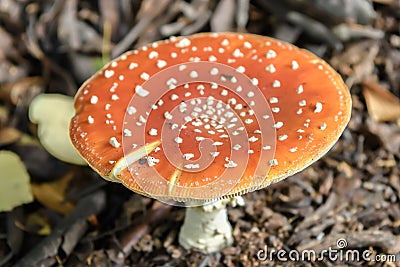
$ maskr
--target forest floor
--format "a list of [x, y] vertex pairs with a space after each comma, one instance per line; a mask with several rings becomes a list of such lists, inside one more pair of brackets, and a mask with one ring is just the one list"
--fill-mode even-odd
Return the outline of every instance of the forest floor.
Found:
[[[274, 266], [400, 266], [400, 2], [396, 0], [301, 1], [287, 0], [217, 0], [204, 1], [142, 0], [94, 1], [60, 0], [54, 1], [0, 0], [0, 148], [18, 154], [29, 175], [33, 201], [0, 214], [0, 266]], [[81, 84], [105, 63], [123, 52], [160, 39], [208, 31], [230, 31], [247, 32], [279, 38], [311, 51], [331, 64], [342, 76], [351, 92], [353, 105], [351, 121], [338, 142], [328, 154], [307, 169], [268, 188], [244, 195], [244, 207], [227, 207], [234, 234], [234, 245], [216, 253], [208, 254], [182, 248], [178, 242], [178, 233], [184, 217], [184, 208], [161, 205], [156, 201], [133, 193], [121, 185], [105, 181], [89, 168], [65, 163], [51, 156], [40, 144], [37, 138], [37, 128], [28, 119], [29, 105], [35, 96], [42, 93], [56, 93], [73, 96]], [[313, 260], [283, 260], [263, 258], [265, 250], [272, 249], [288, 252], [310, 250], [320, 252], [329, 248], [337, 248], [345, 243], [342, 252], [349, 251], [368, 254], [370, 260], [324, 257]], [[339, 8], [334, 6], [336, 2], [342, 2]]]

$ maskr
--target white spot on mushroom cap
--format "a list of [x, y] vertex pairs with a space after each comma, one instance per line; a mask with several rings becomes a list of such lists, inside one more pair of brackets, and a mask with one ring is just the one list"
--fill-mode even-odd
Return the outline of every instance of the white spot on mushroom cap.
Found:
[[281, 84], [279, 80], [274, 80], [272, 84], [272, 87], [274, 88], [278, 88], [282, 85]]
[[279, 121], [275, 123], [273, 127], [278, 129], [282, 127], [283, 126], [283, 122]]
[[236, 68], [236, 71], [240, 73], [244, 73], [245, 71], [245, 67], [244, 66], [240, 66]]
[[149, 167], [155, 166], [156, 164], [160, 162], [160, 160], [153, 157], [147, 157], [147, 163]]
[[141, 86], [142, 85], [137, 85], [135, 88], [135, 93], [142, 97], [147, 97], [145, 96], [149, 95], [149, 91], [148, 91]]
[[131, 70], [132, 70], [138, 67], [138, 64], [134, 62], [131, 62], [128, 68]]
[[194, 158], [194, 154], [192, 153], [185, 153], [184, 155], [183, 153], [183, 157], [187, 160], [191, 160], [190, 159]]
[[162, 68], [166, 66], [167, 64], [167, 62], [163, 60], [158, 60], [157, 62], [157, 66], [158, 68]]
[[283, 141], [287, 139], [288, 137], [288, 135], [284, 134], [286, 135], [279, 135], [278, 138], [279, 141]]
[[152, 51], [150, 52], [148, 57], [150, 58], [148, 59], [153, 59], [158, 57], [158, 52], [154, 51]]
[[302, 85], [298, 85], [300, 86], [296, 89], [296, 92], [297, 94], [301, 94], [304, 90], [304, 89]]
[[270, 103], [273, 104], [278, 103], [278, 98], [275, 97], [271, 97], [269, 100]]
[[306, 106], [306, 101], [304, 100], [300, 100], [302, 101], [299, 101], [298, 105], [299, 103], [299, 106], [303, 107]]
[[316, 102], [316, 106], [314, 112], [315, 113], [320, 113], [322, 110], [322, 103], [318, 102]]
[[227, 39], [223, 39], [221, 42], [222, 47], [223, 46], [225, 46], [229, 45], [229, 41]]
[[104, 74], [105, 78], [110, 78], [114, 75], [114, 71], [112, 70], [105, 70]]
[[299, 65], [297, 61], [293, 60], [291, 66], [292, 64], [292, 69], [295, 70], [297, 70], [299, 67]]
[[275, 166], [279, 164], [278, 163], [277, 159], [273, 159], [269, 161], [269, 165], [271, 166]]
[[89, 124], [93, 124], [94, 122], [94, 118], [93, 117], [89, 115], [87, 119]]
[[185, 168], [190, 169], [196, 169], [200, 168], [200, 165], [199, 164], [195, 164], [191, 163], [192, 164], [188, 164], [184, 165]]
[[112, 137], [109, 139], [109, 142], [113, 147], [118, 148], [119, 148], [121, 144], [120, 144], [116, 138], [117, 137]]
[[179, 48], [184, 48], [190, 46], [191, 42], [190, 40], [186, 38], [182, 38], [182, 39], [174, 45]]
[[171, 113], [167, 111], [165, 112], [164, 113], [164, 118], [168, 120], [171, 120], [173, 117]]
[[273, 64], [269, 64], [265, 69], [267, 71], [271, 73], [275, 73], [276, 71], [276, 69], [274, 65]]
[[266, 55], [266, 58], [269, 59], [275, 58], [277, 55], [277, 53], [273, 50], [269, 50]]
[[215, 146], [219, 146], [223, 145], [223, 142], [215, 141], [217, 142], [215, 142], [211, 145]]
[[128, 137], [132, 136], [132, 132], [128, 129], [125, 129], [123, 130], [124, 136]]
[[250, 143], [251, 142], [255, 142], [260, 139], [256, 138], [258, 137], [252, 136], [248, 139]]
[[217, 151], [213, 151], [215, 152], [210, 152], [210, 155], [215, 158], [216, 157], [221, 153]]
[[213, 62], [217, 61], [217, 59], [214, 55], [210, 55], [212, 56], [209, 56], [208, 61]]
[[144, 72], [140, 75], [140, 78], [147, 81], [150, 77], [150, 75], [148, 73]]
[[248, 49], [251, 49], [252, 47], [251, 43], [247, 41], [244, 42], [244, 47]]
[[189, 75], [191, 79], [192, 78], [198, 78], [198, 72], [196, 71], [191, 71]]
[[196, 141], [198, 141], [199, 142], [205, 140], [205, 138], [201, 136], [197, 136], [195, 137]]
[[167, 86], [169, 86], [169, 89], [174, 89], [177, 83], [177, 80], [175, 78], [171, 78], [166, 81]]
[[90, 100], [91, 105], [92, 104], [96, 104], [98, 101], [98, 97], [95, 95], [93, 95]]
[[226, 158], [224, 159], [228, 162], [227, 163], [223, 165], [227, 168], [232, 168], [237, 167], [238, 164], [228, 158]]
[[241, 49], [236, 48], [233, 53], [233, 55], [232, 53], [233, 57], [237, 58], [242, 57], [245, 55], [239, 50]]
[[214, 68], [211, 69], [210, 72], [211, 75], [216, 75], [220, 72], [219, 71], [218, 69], [214, 67]]
[[132, 115], [136, 113], [137, 111], [135, 107], [131, 106], [130, 105], [127, 109], [127, 113], [130, 115]]
[[232, 148], [237, 151], [238, 150], [242, 147], [241, 145], [237, 144], [235, 144]]
[[182, 138], [178, 136], [179, 137], [175, 137], [174, 140], [177, 144], [181, 144], [183, 141], [183, 139]]
[[251, 81], [253, 85], [257, 86], [259, 83], [258, 79], [256, 78], [252, 78]]
[[249, 118], [244, 121], [246, 123], [244, 124], [249, 124], [253, 123], [254, 120]]
[[149, 130], [148, 134], [151, 136], [157, 136], [158, 132], [157, 129], [153, 128]]

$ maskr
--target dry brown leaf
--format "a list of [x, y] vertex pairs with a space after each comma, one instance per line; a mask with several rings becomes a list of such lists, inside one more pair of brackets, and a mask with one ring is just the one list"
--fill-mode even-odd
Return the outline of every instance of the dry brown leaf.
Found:
[[368, 82], [363, 82], [364, 87], [363, 94], [365, 98], [367, 106], [368, 112], [372, 119], [379, 122], [384, 121], [397, 121], [400, 117], [400, 100], [395, 96], [377, 83], [373, 82]]
[[10, 127], [6, 127], [1, 129], [0, 130], [0, 144], [1, 146], [6, 145], [8, 145], [16, 142], [21, 138], [22, 134], [18, 129]]
[[73, 176], [73, 173], [69, 173], [62, 178], [54, 182], [49, 183], [35, 184], [31, 184], [32, 191], [35, 198], [37, 200], [42, 204], [48, 208], [57, 212], [64, 214], [68, 214], [74, 207], [73, 203], [65, 201], [65, 193], [68, 185]]
[[38, 212], [33, 212], [35, 213], [28, 214], [26, 218], [25, 224], [23, 228], [25, 231], [32, 232], [39, 235], [49, 235], [51, 232], [52, 228], [46, 217], [42, 214]]
[[32, 98], [40, 93], [45, 91], [45, 83], [42, 77], [26, 77], [13, 82], [7, 83], [1, 86], [0, 91], [0, 98], [3, 100], [16, 105], [23, 99], [31, 100]]

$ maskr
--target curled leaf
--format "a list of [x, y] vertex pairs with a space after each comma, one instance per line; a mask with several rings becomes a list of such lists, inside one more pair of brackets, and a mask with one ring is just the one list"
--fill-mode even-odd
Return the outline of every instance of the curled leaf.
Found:
[[384, 121], [395, 121], [400, 118], [400, 100], [395, 96], [387, 90], [382, 87], [377, 83], [373, 82], [363, 82], [364, 88], [363, 93], [367, 104], [368, 112], [372, 119], [379, 122]]

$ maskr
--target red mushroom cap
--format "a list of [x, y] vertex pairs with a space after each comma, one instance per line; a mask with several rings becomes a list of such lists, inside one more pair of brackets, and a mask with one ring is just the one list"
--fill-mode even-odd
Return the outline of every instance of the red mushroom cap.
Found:
[[[325, 62], [311, 53], [284, 42], [259, 35], [231, 33], [203, 33], [185, 37], [175, 37], [128, 52], [111, 62], [87, 81], [79, 90], [75, 99], [76, 114], [70, 123], [70, 136], [75, 147], [92, 168], [105, 178], [121, 182], [133, 191], [148, 196], [182, 201], [195, 200], [206, 200], [237, 195], [265, 187], [304, 169], [325, 154], [339, 138], [350, 118], [351, 100], [349, 92], [339, 75]], [[215, 77], [219, 82], [209, 81]]]

